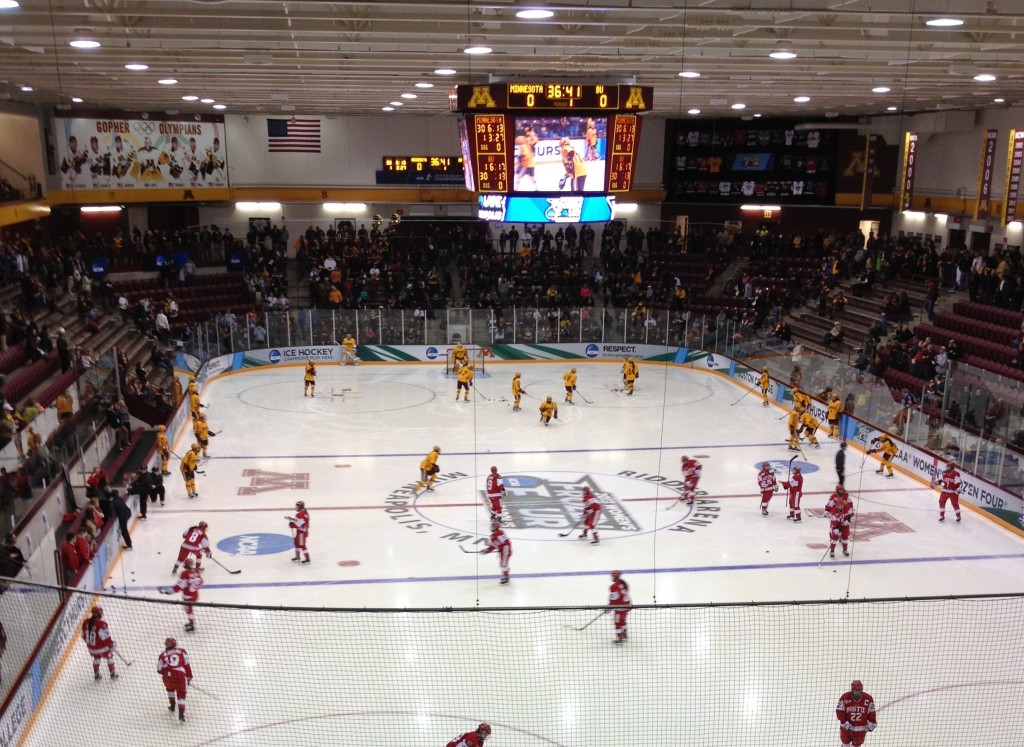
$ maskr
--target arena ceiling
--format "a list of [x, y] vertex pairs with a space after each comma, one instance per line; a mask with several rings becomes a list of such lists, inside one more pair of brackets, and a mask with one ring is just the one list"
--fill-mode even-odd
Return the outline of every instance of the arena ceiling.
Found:
[[[821, 116], [1008, 106], [1024, 100], [1024, 17], [1020, 0], [561, 0], [526, 2], [515, 0], [361, 0], [357, 2], [273, 2], [261, 0], [20, 0], [20, 7], [0, 12], [0, 98], [41, 105], [194, 113], [213, 105], [182, 100], [183, 95], [213, 99], [231, 113], [378, 114], [394, 100], [402, 103], [392, 115], [446, 113], [451, 84], [509, 80], [632, 82], [655, 87], [655, 111], [671, 117], [699, 108], [702, 116], [734, 116], [733, 104], [746, 104], [742, 114]], [[549, 19], [521, 20], [515, 13], [536, 7], [554, 11]], [[943, 16], [962, 20], [960, 27], [934, 27], [925, 23]], [[94, 40], [102, 46], [88, 50], [68, 46], [75, 40]], [[776, 61], [768, 53], [788, 49], [797, 57]], [[466, 55], [468, 46], [489, 46], [490, 54]], [[149, 68], [132, 72], [124, 66], [135, 63]], [[699, 73], [701, 77], [680, 78], [683, 70]], [[993, 81], [976, 81], [975, 75], [995, 76]]]

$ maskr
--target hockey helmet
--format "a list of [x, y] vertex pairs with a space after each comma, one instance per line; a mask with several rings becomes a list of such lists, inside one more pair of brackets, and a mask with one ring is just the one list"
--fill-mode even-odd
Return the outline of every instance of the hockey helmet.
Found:
[[432, 450], [438, 453], [439, 455], [441, 452], [441, 447], [438, 445], [434, 445]]
[[162, 433], [166, 431], [166, 426], [164, 425], [158, 425], [157, 427], [157, 431]]
[[195, 452], [199, 452], [200, 450], [200, 445], [197, 443], [193, 443], [191, 447], [191, 450]]
[[497, 474], [498, 472], [498, 470], [496, 466], [491, 466], [490, 469], [490, 473], [493, 474]]
[[611, 573], [611, 577], [615, 580], [619, 579], [621, 575], [621, 571], [617, 570], [613, 570]]
[[295, 505], [297, 509], [301, 510], [305, 510], [305, 505], [304, 501], [297, 501]]
[[794, 467], [793, 471], [796, 473], [800, 473], [801, 471], [801, 467], [798, 465]]
[[492, 530], [496, 530], [500, 528], [501, 526], [501, 521], [498, 519], [492, 519], [490, 523], [490, 524]]
[[155, 465], [151, 467], [150, 471], [155, 474], [159, 473], [160, 471], [160, 467]]
[[194, 568], [194, 561], [190, 558], [186, 558], [183, 562], [183, 567], [190, 570]]
[[680, 459], [682, 463], [685, 463], [688, 459], [688, 455], [682, 455]]
[[176, 639], [172, 637], [168, 637], [165, 641], [165, 645], [166, 649], [174, 649], [177, 645]]
[[202, 521], [197, 524], [200, 529], [205, 531], [208, 527], [208, 523], [204, 521]]
[[488, 723], [484, 722], [478, 726], [476, 731], [479, 736], [486, 737], [490, 735], [492, 731], [491, 727]]
[[570, 372], [575, 374], [576, 372], [576, 368], [574, 367], [572, 367]]
[[763, 462], [761, 466], [763, 470], [769, 470], [770, 468], [770, 464], [766, 461], [764, 462]]
[[840, 494], [844, 493], [845, 489], [843, 485], [841, 484], [837, 484], [835, 488], [835, 491]]
[[190, 374], [192, 375], [189, 375], [189, 381], [191, 382], [195, 382], [196, 380], [196, 378], [194, 374]]
[[584, 497], [591, 495], [591, 490], [589, 486], [585, 486], [581, 489]]
[[862, 682], [859, 680], [853, 680], [851, 683], [851, 691], [857, 692], [862, 690], [863, 688]]
[[309, 358], [308, 360], [308, 364], [314, 364], [314, 362], [313, 358]]
[[842, 450], [846, 450], [847, 448], [847, 444], [844, 440], [844, 442], [841, 442], [839, 448]]
[[552, 402], [552, 397], [551, 395], [547, 395], [546, 397], [546, 401], [548, 402]]
[[950, 472], [954, 470], [955, 469], [955, 465], [951, 462], [950, 462], [945, 465], [944, 472]]
[[199, 421], [204, 421], [205, 423], [206, 418], [205, 414], [201, 411], [197, 411], [194, 416], [195, 419]]
[[518, 378], [521, 377], [521, 373], [517, 371], [517, 372], [514, 373], [514, 378]]
[[102, 618], [103, 614], [103, 609], [99, 606], [95, 606], [90, 613], [93, 618]]
[[769, 369], [767, 365], [762, 367], [762, 372], [768, 372]]

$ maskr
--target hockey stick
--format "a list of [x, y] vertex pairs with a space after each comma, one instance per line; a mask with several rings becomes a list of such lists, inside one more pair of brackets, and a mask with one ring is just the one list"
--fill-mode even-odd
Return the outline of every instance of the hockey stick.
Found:
[[566, 537], [573, 533], [578, 526], [582, 523], [583, 517], [581, 517], [572, 528], [565, 533], [559, 533], [558, 537]]
[[587, 403], [588, 404], [594, 404], [589, 400], [574, 386], [573, 391], [577, 393], [583, 401]]
[[823, 563], [826, 557], [832, 549], [831, 545], [829, 545], [828, 547], [827, 545], [825, 552], [822, 557], [819, 561], [818, 566], [820, 567]]
[[124, 664], [127, 667], [131, 667], [134, 662], [127, 660], [120, 652], [115, 649], [114, 652], [117, 656]]
[[788, 468], [789, 466], [787, 477], [787, 483], [791, 480], [793, 461], [797, 458], [795, 454], [794, 456], [790, 458]]
[[485, 551], [481, 550], [473, 551], [467, 550], [461, 545], [459, 545], [460, 551], [461, 549], [464, 553], [471, 554], [481, 554]]
[[203, 470], [195, 470], [195, 473], [199, 475], [206, 475], [206, 472]]
[[609, 610], [604, 610], [597, 616], [590, 621], [581, 627], [574, 627], [573, 629], [577, 631], [583, 631], [598, 620], [609, 612]]
[[211, 556], [208, 558], [230, 574], [235, 575], [240, 574], [242, 570], [230, 570], [225, 566], [215, 557]]
[[738, 399], [729, 406], [734, 406], [744, 399], [748, 395], [756, 389], [750, 388]]
[[491, 402], [493, 400], [484, 394], [475, 386], [473, 387], [477, 394], [479, 396], [485, 401]]
[[777, 420], [781, 420], [789, 416], [790, 414], [790, 412], [784, 412], [783, 415], [778, 418], [777, 419]]
[[194, 684], [190, 684], [188, 689], [194, 689], [200, 693], [215, 700], [220, 700], [220, 698], [211, 692], [205, 690], [198, 686]]

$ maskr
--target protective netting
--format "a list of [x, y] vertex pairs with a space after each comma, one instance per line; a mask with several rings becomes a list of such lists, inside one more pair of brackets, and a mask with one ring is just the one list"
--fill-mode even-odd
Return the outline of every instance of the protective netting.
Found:
[[[184, 611], [179, 603], [124, 597], [71, 597], [58, 627], [70, 632], [93, 603], [101, 603], [117, 645], [119, 679], [94, 681], [91, 660], [78, 634], [52, 650], [57, 672], [51, 687], [41, 678], [42, 697], [25, 745], [54, 745], [73, 735], [101, 735], [100, 743], [130, 745], [439, 745], [487, 720], [495, 730], [486, 747], [561, 745], [585, 747], [633, 745], [838, 745], [834, 703], [857, 677], [879, 705], [878, 728], [868, 739], [868, 745], [1019, 745], [1018, 705], [1024, 700], [1024, 596], [774, 604], [636, 607], [629, 616], [628, 642], [613, 646], [612, 617], [602, 608], [379, 610], [292, 609], [199, 605], [196, 633], [183, 633]], [[195, 675], [184, 725], [170, 713], [155, 663], [169, 635], [189, 652]], [[14, 584], [0, 599], [2, 620], [18, 614], [42, 616], [52, 607], [53, 591]], [[5, 660], [4, 681], [14, 674]]]

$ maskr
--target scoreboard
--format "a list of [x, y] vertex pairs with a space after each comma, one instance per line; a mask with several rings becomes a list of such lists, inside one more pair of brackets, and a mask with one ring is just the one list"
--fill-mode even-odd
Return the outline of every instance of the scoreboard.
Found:
[[633, 186], [642, 121], [639, 115], [652, 109], [653, 95], [651, 87], [567, 82], [557, 83], [514, 83], [456, 86], [449, 94], [451, 110], [464, 113], [459, 128], [466, 187], [483, 195], [528, 195], [532, 197], [601, 196], [629, 192]]

